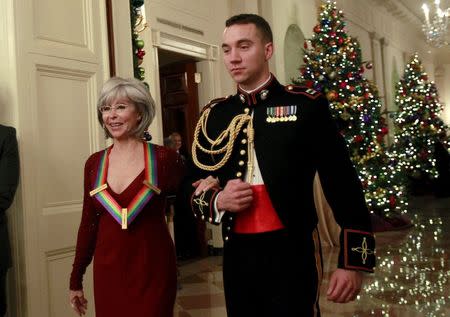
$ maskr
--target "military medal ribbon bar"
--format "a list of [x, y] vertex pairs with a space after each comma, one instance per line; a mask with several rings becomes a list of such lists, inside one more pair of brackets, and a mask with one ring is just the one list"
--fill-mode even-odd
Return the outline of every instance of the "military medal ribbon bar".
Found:
[[268, 107], [266, 110], [266, 121], [269, 123], [288, 122], [297, 121], [297, 105], [291, 105], [289, 106], [284, 106]]

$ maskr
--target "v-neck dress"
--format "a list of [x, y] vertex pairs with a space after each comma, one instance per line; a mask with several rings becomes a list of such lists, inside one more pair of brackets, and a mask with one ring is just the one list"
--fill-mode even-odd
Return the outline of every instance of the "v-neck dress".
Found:
[[[181, 160], [175, 152], [155, 145], [158, 177], [158, 186], [162, 191], [160, 195], [154, 195], [141, 212], [126, 230], [121, 229], [121, 225], [113, 218], [95, 198], [88, 195], [94, 187], [98, 168], [103, 151], [94, 154], [87, 160], [85, 168], [85, 184], [83, 213], [78, 235], [76, 254], [70, 281], [70, 290], [82, 289], [82, 279], [86, 269], [94, 256], [94, 292], [96, 317], [121, 317], [126, 316], [141, 317], [172, 317], [176, 293], [176, 267], [174, 246], [165, 221], [166, 194], [175, 192], [181, 176], [182, 166]], [[107, 189], [120, 206], [126, 207], [142, 187], [145, 178], [143, 170], [122, 193], [118, 194], [108, 188]]]

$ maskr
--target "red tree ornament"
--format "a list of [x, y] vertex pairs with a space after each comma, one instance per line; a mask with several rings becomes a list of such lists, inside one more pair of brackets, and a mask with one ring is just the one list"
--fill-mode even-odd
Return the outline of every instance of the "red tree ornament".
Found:
[[307, 81], [304, 82], [304, 83], [306, 87], [311, 88], [313, 87], [314, 83], [313, 81], [309, 80]]
[[138, 49], [136, 53], [136, 55], [139, 59], [143, 59], [144, 56], [146, 52], [144, 50], [140, 49]]
[[333, 90], [329, 91], [326, 95], [327, 99], [330, 101], [335, 101], [338, 97], [338, 93], [336, 91]]
[[427, 160], [428, 158], [428, 152], [426, 150], [422, 150], [421, 152], [420, 150], [419, 156], [421, 160]]
[[383, 142], [383, 138], [384, 138], [383, 134], [378, 134], [376, 138], [378, 139], [376, 140], [380, 143]]
[[396, 197], [393, 195], [391, 195], [389, 199], [389, 203], [391, 207], [391, 208], [395, 207], [396, 203]]

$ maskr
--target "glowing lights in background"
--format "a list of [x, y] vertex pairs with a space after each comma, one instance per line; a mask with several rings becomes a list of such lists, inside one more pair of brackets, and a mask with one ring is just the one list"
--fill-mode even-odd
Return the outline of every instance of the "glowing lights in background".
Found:
[[417, 54], [411, 57], [410, 61], [406, 66], [403, 77], [396, 85], [396, 94], [395, 101], [399, 111], [394, 115], [395, 133], [394, 142], [393, 146], [402, 165], [402, 169], [408, 176], [418, 179], [434, 179], [439, 176], [436, 167], [436, 159], [434, 154], [436, 142], [441, 142], [445, 148], [448, 148], [448, 138], [446, 135], [448, 128], [439, 117], [439, 116], [444, 107], [440, 104], [437, 90], [435, 84], [429, 81], [427, 75]]
[[352, 160], [359, 175], [365, 193], [366, 201], [370, 211], [384, 217], [391, 217], [406, 212], [408, 203], [405, 191], [405, 180], [401, 171], [398, 159], [394, 154], [387, 151], [384, 140], [388, 130], [385, 120], [381, 115], [381, 104], [377, 89], [374, 84], [365, 78], [362, 73], [373, 68], [371, 62], [363, 61], [359, 43], [347, 34], [343, 12], [336, 7], [336, 3], [328, 1], [320, 5], [319, 22], [315, 27], [313, 37], [305, 42], [304, 47], [305, 51], [304, 64], [300, 69], [300, 77], [293, 82], [322, 92], [330, 102], [330, 109], [340, 131], [347, 143]]

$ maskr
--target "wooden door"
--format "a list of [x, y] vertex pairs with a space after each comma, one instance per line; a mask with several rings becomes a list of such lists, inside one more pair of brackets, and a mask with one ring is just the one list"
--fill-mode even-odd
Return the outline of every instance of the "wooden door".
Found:
[[[21, 22], [4, 25], [11, 28], [8, 33], [10, 43], [14, 43], [15, 59], [10, 67], [16, 71], [11, 74], [11, 81], [17, 82], [17, 87], [10, 90], [9, 95], [18, 94], [11, 100], [18, 103], [16, 112], [21, 166], [21, 176], [20, 187], [16, 196], [17, 208], [13, 214], [17, 228], [13, 226], [14, 266], [10, 276], [14, 278], [17, 291], [9, 308], [9, 316], [32, 317], [59, 317], [76, 315], [68, 302], [69, 275], [72, 267], [78, 226], [81, 218], [83, 190], [83, 170], [85, 161], [90, 154], [104, 147], [104, 137], [96, 117], [96, 102], [100, 88], [105, 79], [107, 67], [106, 26], [106, 10], [104, 1], [70, 0], [13, 0], [9, 0], [11, 21]], [[89, 302], [87, 317], [95, 315], [92, 285], [92, 270], [90, 266], [84, 280], [84, 289]], [[2, 10], [0, 19], [7, 17]]]
[[160, 69], [161, 99], [163, 126], [163, 134], [165, 138], [173, 132], [178, 132], [182, 136], [183, 144], [181, 150], [182, 153], [190, 154], [195, 126], [199, 115], [198, 106], [198, 97], [197, 84], [195, 81], [196, 66], [195, 61], [189, 60], [187, 61], [174, 63], [165, 66]]
[[[164, 139], [173, 132], [179, 132], [182, 138], [182, 145], [180, 152], [186, 155], [190, 156], [195, 127], [199, 115], [197, 82], [195, 83], [196, 64], [192, 59], [186, 61], [173, 63], [160, 68], [161, 99], [163, 126], [163, 133]], [[206, 226], [203, 221], [197, 221], [193, 219], [189, 219], [191, 212], [179, 206], [175, 211], [175, 226], [185, 226], [184, 230], [187, 232], [195, 231], [196, 237], [191, 240], [196, 245], [184, 246], [193, 249], [193, 255], [207, 256], [207, 245], [205, 237]], [[197, 228], [186, 228], [194, 224]], [[177, 246], [183, 248], [181, 243]], [[193, 237], [186, 237], [187, 239]]]

